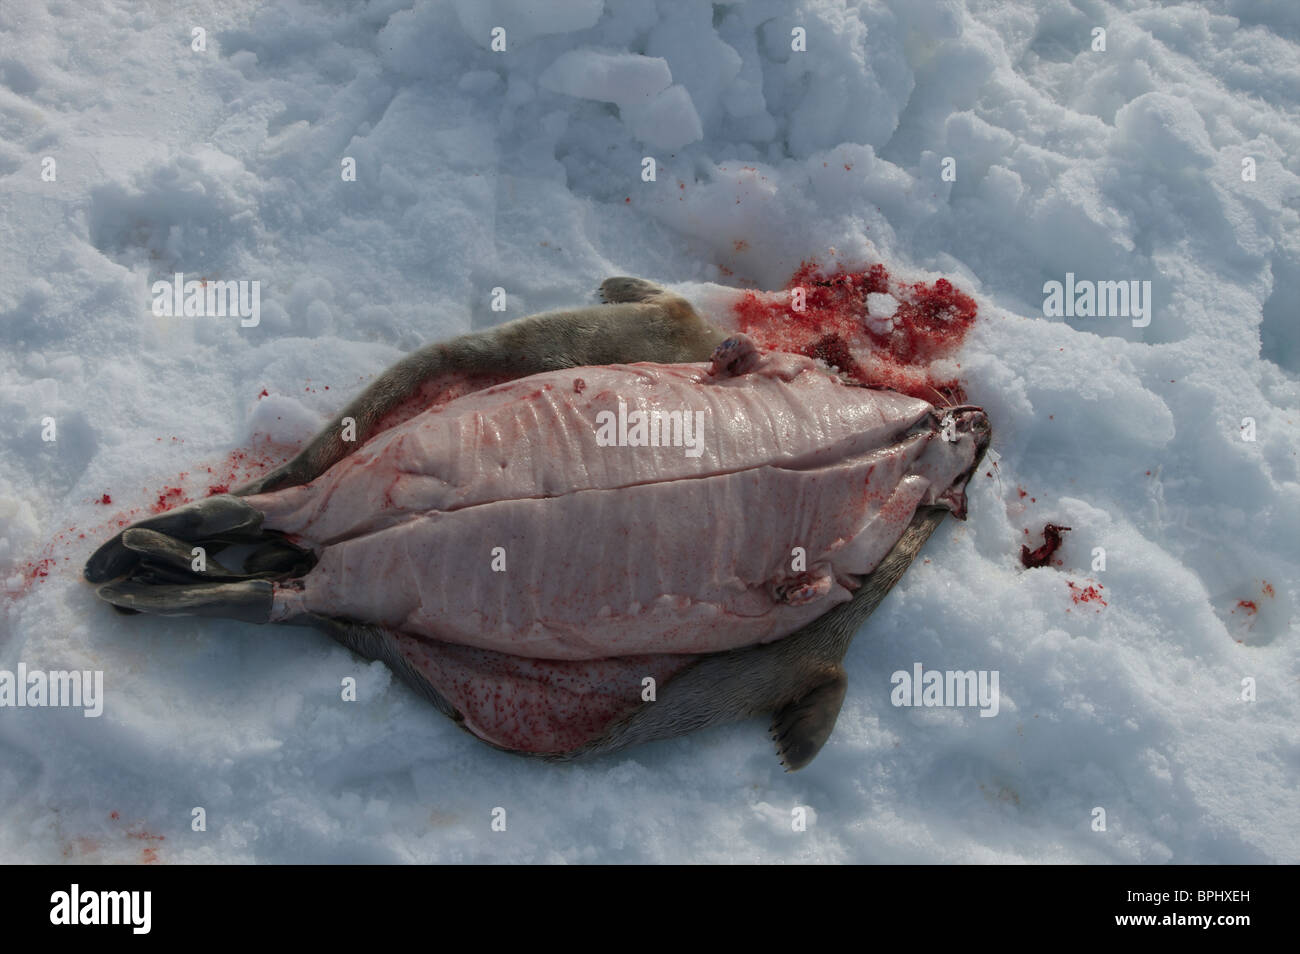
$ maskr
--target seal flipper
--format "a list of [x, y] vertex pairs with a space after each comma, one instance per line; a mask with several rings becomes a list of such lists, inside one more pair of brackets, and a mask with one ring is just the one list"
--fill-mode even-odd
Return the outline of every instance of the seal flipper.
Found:
[[216, 495], [136, 523], [99, 547], [86, 563], [83, 571], [86, 581], [99, 584], [127, 574], [140, 563], [140, 553], [124, 544], [123, 534], [131, 530], [151, 530], [185, 542], [218, 539], [227, 542], [260, 542], [263, 514], [246, 503], [231, 495]]
[[225, 618], [261, 623], [268, 622], [273, 601], [272, 583], [260, 580], [183, 584], [157, 584], [149, 582], [138, 582], [133, 579], [107, 584], [98, 588], [96, 595], [115, 606], [156, 615], [186, 615]]
[[842, 666], [837, 664], [827, 671], [826, 678], [801, 697], [789, 703], [776, 713], [772, 726], [773, 737], [777, 744], [778, 755], [788, 771], [796, 771], [808, 765], [818, 753], [832, 733], [847, 690], [847, 676]]
[[[97, 595], [123, 612], [142, 612], [160, 615], [188, 615], [229, 618], [252, 622], [269, 622], [273, 601], [273, 588], [268, 579], [301, 575], [314, 564], [314, 556], [273, 531], [262, 530], [263, 514], [242, 500], [228, 495], [218, 495], [134, 524], [100, 547], [87, 562], [83, 575], [89, 582], [98, 584]], [[256, 547], [244, 561], [243, 568], [228, 568], [209, 556], [202, 571], [192, 569], [193, 547], [200, 546], [214, 555], [232, 544], [250, 544]]]

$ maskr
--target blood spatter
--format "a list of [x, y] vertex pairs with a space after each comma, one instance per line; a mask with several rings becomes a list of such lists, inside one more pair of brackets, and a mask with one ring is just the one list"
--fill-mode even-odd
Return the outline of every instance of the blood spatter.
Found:
[[1023, 567], [1032, 568], [1047, 566], [1063, 542], [1061, 534], [1072, 529], [1068, 527], [1060, 526], [1048, 523], [1043, 530], [1044, 543], [1033, 551], [1026, 545], [1022, 545], [1020, 556]]
[[99, 500], [98, 503], [102, 505], [108, 505], [112, 503], [112, 499], [110, 494], [104, 493]]
[[1109, 604], [1101, 597], [1101, 591], [1105, 588], [1100, 584], [1091, 584], [1085, 587], [1081, 587], [1073, 581], [1067, 581], [1073, 602], [1077, 605], [1087, 603], [1098, 603], [1103, 607]]
[[55, 557], [43, 557], [37, 560], [27, 563], [23, 573], [23, 584], [25, 589], [38, 580], [48, 578], [50, 569], [57, 563]]
[[182, 488], [178, 486], [165, 487], [158, 495], [156, 500], [151, 506], [151, 512], [157, 514], [167, 511], [188, 501]]
[[[240, 486], [268, 472], [286, 461], [292, 454], [292, 448], [263, 441], [264, 451], [237, 450], [229, 452], [221, 462], [194, 469], [202, 471], [204, 482], [196, 484], [196, 480], [191, 480], [189, 471], [180, 472], [173, 480], [154, 495], [154, 502], [146, 509], [153, 514], [162, 513], [192, 502], [196, 499], [230, 492], [231, 487]], [[132, 510], [127, 512], [134, 517], [139, 510]]]

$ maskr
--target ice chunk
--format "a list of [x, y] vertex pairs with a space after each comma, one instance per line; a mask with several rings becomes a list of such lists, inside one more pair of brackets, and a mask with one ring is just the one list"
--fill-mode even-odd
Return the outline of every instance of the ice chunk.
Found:
[[676, 149], [703, 138], [703, 129], [689, 93], [681, 85], [673, 85], [644, 105], [626, 107], [621, 113], [633, 135], [654, 147], [665, 149]]
[[575, 50], [564, 53], [541, 74], [538, 81], [543, 88], [575, 97], [612, 102], [622, 107], [644, 104], [671, 85], [672, 75], [666, 59], [635, 54], [605, 54], [590, 50]]

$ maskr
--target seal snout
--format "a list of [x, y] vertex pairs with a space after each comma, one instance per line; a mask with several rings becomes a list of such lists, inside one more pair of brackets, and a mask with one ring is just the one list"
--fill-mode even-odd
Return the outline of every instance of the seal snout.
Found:
[[942, 410], [940, 430], [946, 440], [958, 444], [966, 435], [973, 440], [973, 447], [971, 463], [938, 499], [948, 504], [954, 517], [961, 520], [966, 520], [966, 485], [979, 466], [991, 442], [992, 434], [991, 424], [982, 408], [972, 405], [962, 405]]

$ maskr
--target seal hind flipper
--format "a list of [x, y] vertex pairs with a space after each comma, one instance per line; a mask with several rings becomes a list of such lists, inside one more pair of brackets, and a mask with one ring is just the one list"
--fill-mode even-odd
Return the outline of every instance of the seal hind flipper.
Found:
[[102, 599], [119, 607], [155, 615], [186, 615], [225, 618], [261, 623], [268, 622], [273, 602], [272, 583], [260, 580], [229, 582], [163, 584], [136, 582], [135, 578], [103, 585], [97, 589], [97, 595]]
[[[166, 567], [192, 576], [193, 544], [181, 541], [152, 529], [133, 527], [122, 532], [121, 543], [129, 550], [138, 555], [139, 559]], [[211, 556], [207, 556], [204, 577], [212, 581], [228, 581], [242, 578], [241, 574], [231, 572]]]
[[[133, 527], [122, 532], [121, 539], [124, 546], [138, 555], [141, 562], [149, 564], [155, 569], [167, 568], [180, 576], [179, 582], [204, 581], [236, 581], [255, 578], [280, 579], [303, 575], [313, 566], [315, 561], [310, 553], [277, 536], [270, 536], [256, 541], [224, 540], [220, 538], [202, 538], [190, 541], [181, 541], [152, 529]], [[256, 543], [256, 548], [243, 559], [243, 569], [231, 569], [216, 560], [213, 554], [226, 549], [229, 543]], [[203, 571], [193, 570], [194, 549], [201, 545], [206, 551]], [[132, 578], [139, 576], [137, 571], [132, 573]]]
[[[246, 503], [230, 495], [217, 495], [133, 524], [128, 530], [152, 530], [176, 540], [193, 543], [203, 540], [219, 539], [226, 542], [259, 541], [263, 514]], [[140, 562], [140, 553], [125, 545], [122, 534], [118, 534], [98, 548], [86, 562], [83, 572], [87, 582], [99, 584], [127, 574]]]
[[772, 723], [772, 734], [777, 746], [778, 755], [788, 771], [796, 771], [806, 766], [816, 756], [832, 733], [847, 690], [847, 676], [842, 666], [838, 665], [828, 671], [825, 681], [815, 685], [800, 698], [789, 703], [777, 712]]

